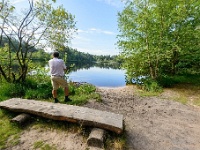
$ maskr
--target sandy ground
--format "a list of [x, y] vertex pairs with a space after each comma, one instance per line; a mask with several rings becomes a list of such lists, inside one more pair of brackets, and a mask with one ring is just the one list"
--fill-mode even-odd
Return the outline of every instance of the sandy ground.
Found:
[[[174, 101], [170, 100], [176, 94], [172, 91], [166, 91], [158, 97], [141, 97], [134, 93], [134, 86], [125, 86], [127, 87], [113, 88], [98, 88], [97, 91], [101, 94], [102, 98], [102, 102], [89, 101], [85, 106], [86, 107], [94, 108], [107, 111], [118, 113], [124, 115], [125, 133], [127, 139], [126, 150], [200, 150], [200, 107], [196, 107], [188, 105], [184, 105]], [[59, 132], [55, 130], [51, 130], [37, 129], [32, 128], [26, 130], [22, 132], [20, 139], [20, 143], [16, 146], [8, 149], [9, 150], [24, 150], [33, 149], [33, 145], [35, 141], [45, 141], [47, 144], [55, 146], [58, 150], [87, 150], [86, 140], [78, 133]]]

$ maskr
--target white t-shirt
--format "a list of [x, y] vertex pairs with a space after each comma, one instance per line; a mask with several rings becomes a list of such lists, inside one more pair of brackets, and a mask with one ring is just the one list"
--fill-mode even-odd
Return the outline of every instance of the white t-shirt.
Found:
[[50, 60], [49, 59], [50, 74], [53, 76], [64, 76], [64, 69], [66, 69], [66, 66], [63, 60], [62, 59], [54, 58]]

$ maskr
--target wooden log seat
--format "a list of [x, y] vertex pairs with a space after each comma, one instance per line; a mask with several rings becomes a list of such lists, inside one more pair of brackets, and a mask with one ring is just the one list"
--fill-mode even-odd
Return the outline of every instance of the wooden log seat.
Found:
[[114, 132], [120, 135], [123, 131], [123, 115], [105, 111], [102, 111], [85, 107], [76, 106], [64, 104], [48, 102], [36, 100], [30, 100], [18, 98], [13, 98], [8, 100], [0, 102], [0, 108], [7, 109], [11, 111], [31, 114], [51, 119], [56, 120], [67, 121], [75, 123], [78, 123], [85, 126], [91, 126], [96, 127]]

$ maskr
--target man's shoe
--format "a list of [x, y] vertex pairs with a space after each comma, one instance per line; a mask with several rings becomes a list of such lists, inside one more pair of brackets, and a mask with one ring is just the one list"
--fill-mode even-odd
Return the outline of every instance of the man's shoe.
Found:
[[55, 98], [54, 101], [54, 103], [58, 103], [59, 102], [57, 98]]
[[66, 102], [70, 102], [73, 101], [69, 98], [65, 98], [64, 102], [65, 101]]

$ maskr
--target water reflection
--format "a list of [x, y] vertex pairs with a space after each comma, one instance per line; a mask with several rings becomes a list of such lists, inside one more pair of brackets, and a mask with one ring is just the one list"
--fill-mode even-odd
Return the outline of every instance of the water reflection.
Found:
[[66, 64], [73, 67], [70, 69], [69, 74], [69, 80], [71, 80], [77, 82], [85, 82], [90, 83], [98, 87], [117, 87], [126, 85], [125, 76], [125, 71], [120, 69], [120, 64], [116, 63], [76, 63]]
[[[74, 82], [86, 82], [94, 85], [98, 87], [115, 87], [124, 86], [126, 85], [125, 72], [124, 70], [120, 69], [120, 64], [116, 63], [96, 63], [92, 62], [82, 63], [69, 62], [65, 65], [71, 68], [69, 69], [68, 74], [68, 80], [70, 80]], [[36, 62], [37, 66], [40, 66], [46, 68], [45, 70], [47, 70], [48, 66], [48, 62], [43, 62], [43, 64], [40, 60], [40, 62]], [[38, 71], [36, 70], [32, 70], [35, 71], [38, 73]]]
[[92, 67], [105, 68], [110, 69], [108, 68], [116, 69], [120, 69], [120, 64], [115, 62], [111, 63], [107, 63], [99, 62], [100, 63], [92, 62], [84, 62], [80, 63], [74, 62], [69, 62], [65, 65], [69, 68], [70, 68], [70, 71], [76, 71], [82, 69], [90, 69]]
[[91, 68], [77, 70], [69, 74], [69, 80], [71, 80], [77, 82], [85, 82], [90, 83], [98, 87], [116, 87], [125, 86], [126, 82], [125, 81], [125, 72], [124, 70], [108, 68], [93, 67], [89, 67]]

